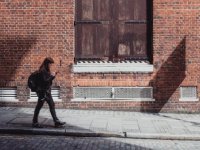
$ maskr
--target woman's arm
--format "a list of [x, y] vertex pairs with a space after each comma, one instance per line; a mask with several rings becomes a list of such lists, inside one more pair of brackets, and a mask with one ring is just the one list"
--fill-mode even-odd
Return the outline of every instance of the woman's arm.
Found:
[[56, 74], [55, 76], [48, 73], [49, 72], [44, 71], [43, 73], [42, 71], [42, 77], [45, 82], [50, 82], [55, 79]]

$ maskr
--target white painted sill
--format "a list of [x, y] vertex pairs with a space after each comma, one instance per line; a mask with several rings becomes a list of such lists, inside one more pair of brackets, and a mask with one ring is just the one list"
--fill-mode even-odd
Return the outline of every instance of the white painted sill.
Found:
[[129, 62], [116, 63], [108, 62], [100, 62], [96, 63], [92, 62], [87, 62], [88, 61], [84, 62], [77, 62], [77, 63], [73, 65], [73, 72], [76, 73], [109, 73], [122, 72], [127, 73], [131, 72], [142, 73], [152, 73], [153, 71], [153, 65], [146, 62], [141, 61], [143, 62], [136, 61], [138, 62], [133, 61]]
[[180, 98], [179, 101], [184, 102], [198, 102], [200, 100], [197, 98]]
[[[32, 98], [28, 99], [28, 102], [37, 102], [38, 100], [38, 98]], [[57, 99], [53, 98], [53, 101], [56, 102], [62, 102], [62, 99]]]
[[19, 102], [19, 100], [18, 99], [8, 98], [0, 98], [0, 102], [6, 102], [4, 103], [9, 102]]
[[79, 98], [74, 98], [76, 99], [71, 99], [71, 101], [76, 102], [107, 102], [105, 101], [110, 102], [122, 102], [126, 101], [141, 102], [154, 102], [155, 100], [156, 99], [146, 98], [141, 98], [143, 99], [139, 98], [137, 98], [133, 99], [135, 98], [129, 99], [114, 99], [116, 98], [110, 99], [94, 99], [90, 98], [92, 99], [87, 98], [89, 99]]

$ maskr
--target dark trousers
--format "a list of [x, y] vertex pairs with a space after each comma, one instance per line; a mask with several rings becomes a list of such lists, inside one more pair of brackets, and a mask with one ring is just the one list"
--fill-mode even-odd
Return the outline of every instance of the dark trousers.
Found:
[[38, 116], [41, 109], [45, 101], [47, 102], [49, 106], [50, 112], [54, 121], [54, 122], [58, 121], [58, 119], [56, 115], [55, 108], [55, 104], [52, 97], [51, 93], [45, 92], [46, 93], [42, 92], [39, 92], [41, 93], [37, 93], [38, 97], [38, 101], [35, 109], [33, 119], [33, 123], [37, 123], [38, 121]]

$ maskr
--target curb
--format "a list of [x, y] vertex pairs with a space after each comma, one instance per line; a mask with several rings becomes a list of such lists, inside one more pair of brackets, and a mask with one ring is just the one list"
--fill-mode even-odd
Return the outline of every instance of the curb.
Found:
[[94, 132], [82, 130], [72, 130], [62, 129], [58, 130], [54, 129], [45, 129], [27, 128], [9, 128], [3, 127], [5, 128], [0, 128], [0, 134], [16, 134], [33, 135], [44, 135], [61, 136], [65, 136], [82, 137], [110, 137], [123, 138], [125, 137], [121, 134], [111, 133], [98, 132]]
[[180, 140], [185, 141], [183, 140], [190, 141], [200, 141], [200, 135], [198, 134], [192, 134], [186, 135], [182, 134], [178, 135], [166, 134], [141, 134], [127, 133], [127, 138], [138, 139], [145, 139], [160, 140]]
[[162, 134], [145, 134], [129, 133], [123, 132], [125, 133], [118, 133], [100, 132], [93, 132], [85, 130], [78, 130], [60, 129], [46, 129], [28, 128], [23, 128], [0, 127], [0, 134], [10, 134], [17, 135], [15, 134], [30, 135], [43, 135], [58, 136], [62, 136], [81, 137], [111, 137], [120, 138], [139, 139], [143, 139], [162, 140], [179, 140], [196, 141], [200, 141], [200, 136], [199, 134], [193, 135], [195, 134], [185, 135], [180, 135]]

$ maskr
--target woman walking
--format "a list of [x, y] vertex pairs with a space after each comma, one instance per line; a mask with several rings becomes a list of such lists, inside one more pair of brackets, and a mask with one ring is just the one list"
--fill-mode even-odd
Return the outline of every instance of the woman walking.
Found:
[[51, 92], [52, 81], [54, 80], [58, 72], [53, 73], [52, 70], [52, 65], [54, 64], [54, 60], [50, 57], [46, 57], [39, 69], [38, 81], [36, 82], [38, 83], [36, 93], [38, 97], [38, 100], [34, 113], [32, 126], [37, 128], [41, 128], [42, 127], [38, 122], [38, 117], [40, 110], [42, 107], [45, 101], [48, 103], [50, 111], [51, 114], [55, 124], [55, 127], [57, 127], [61, 126], [65, 124], [65, 122], [62, 122], [57, 118], [55, 110], [55, 104], [52, 97]]

